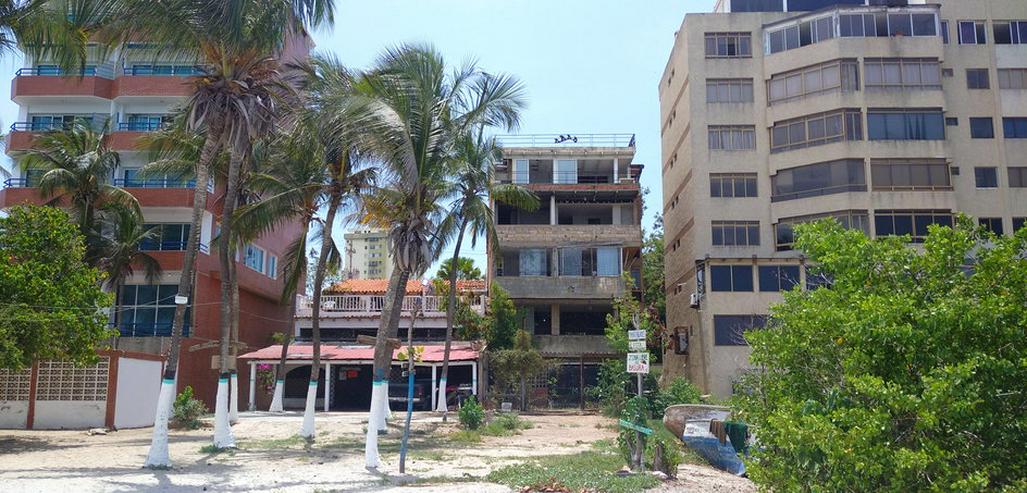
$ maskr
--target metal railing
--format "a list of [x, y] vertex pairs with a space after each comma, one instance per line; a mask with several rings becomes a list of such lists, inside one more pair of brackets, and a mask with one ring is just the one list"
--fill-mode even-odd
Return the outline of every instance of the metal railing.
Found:
[[119, 74], [126, 76], [169, 76], [186, 77], [203, 75], [204, 71], [201, 67], [195, 65], [179, 64], [138, 64], [134, 65], [126, 65], [121, 67]]
[[[10, 131], [44, 132], [65, 130], [70, 129], [73, 124], [72, 122], [60, 120], [61, 121], [27, 121], [15, 122], [10, 125]], [[75, 121], [84, 122], [95, 131], [102, 131], [110, 118], [110, 115], [100, 114], [93, 115], [86, 115], [76, 116]]]
[[129, 188], [195, 188], [195, 180], [189, 180], [161, 178], [155, 178], [153, 179], [114, 179], [114, 185]]
[[[30, 186], [29, 179], [27, 178], [8, 178], [3, 181], [3, 188], [25, 188]], [[34, 182], [31, 186], [35, 186]]]
[[27, 67], [19, 69], [15, 72], [16, 77], [29, 76], [75, 77], [100, 77], [110, 79], [114, 79], [114, 66], [110, 64], [101, 64], [99, 65], [90, 65], [81, 70], [68, 72], [56, 66], [48, 66]]
[[496, 140], [503, 147], [620, 147], [631, 148], [635, 147], [635, 134], [612, 133], [610, 134], [525, 134], [496, 136]]
[[120, 131], [145, 132], [154, 132], [165, 128], [167, 124], [165, 122], [145, 121], [137, 121], [131, 122], [122, 122], [118, 123], [117, 130]]
[[[349, 314], [359, 315], [366, 314], [377, 314], [383, 311], [385, 303], [385, 295], [323, 295], [321, 301], [321, 314], [327, 316], [335, 316]], [[445, 297], [439, 296], [405, 296], [402, 303], [402, 312], [411, 313], [418, 310], [428, 313], [440, 314], [445, 312]], [[312, 310], [312, 297], [300, 295], [297, 299], [297, 310], [298, 314], [310, 315]], [[470, 305], [473, 310], [483, 313], [486, 299], [485, 295], [478, 295], [470, 298]]]
[[507, 179], [501, 179], [498, 181], [502, 183], [525, 184], [598, 184], [629, 183], [634, 181], [629, 168], [620, 177], [618, 182], [613, 172], [605, 173], [569, 171], [560, 171], [552, 173], [545, 173], [540, 177], [536, 172], [535, 176], [531, 176], [528, 171], [511, 173], [511, 178]]

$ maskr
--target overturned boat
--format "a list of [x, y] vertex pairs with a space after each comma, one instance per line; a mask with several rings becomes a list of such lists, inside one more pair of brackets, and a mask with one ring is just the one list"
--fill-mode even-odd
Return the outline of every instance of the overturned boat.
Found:
[[745, 474], [745, 466], [739, 455], [747, 450], [747, 430], [744, 424], [730, 422], [731, 410], [725, 406], [702, 405], [672, 405], [666, 409], [663, 421], [666, 428], [682, 439], [687, 446], [709, 461], [711, 465], [727, 472], [741, 476]]

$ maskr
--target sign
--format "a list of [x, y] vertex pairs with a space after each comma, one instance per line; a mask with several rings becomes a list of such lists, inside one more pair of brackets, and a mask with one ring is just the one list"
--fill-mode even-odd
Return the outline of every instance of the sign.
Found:
[[646, 340], [646, 330], [628, 330], [628, 340]]
[[649, 353], [646, 352], [642, 353], [627, 353], [627, 372], [630, 373], [645, 374], [649, 373]]
[[629, 340], [629, 350], [634, 351], [646, 351], [646, 340]]
[[646, 435], [650, 435], [654, 432], [652, 429], [632, 423], [626, 420], [620, 419], [619, 421], [619, 425], [626, 428], [642, 433]]

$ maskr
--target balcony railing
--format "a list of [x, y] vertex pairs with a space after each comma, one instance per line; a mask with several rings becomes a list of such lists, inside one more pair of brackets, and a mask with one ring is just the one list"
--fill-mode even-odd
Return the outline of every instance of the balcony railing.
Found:
[[[72, 122], [68, 121], [24, 121], [11, 123], [10, 131], [43, 132], [68, 130], [72, 126]], [[75, 119], [78, 121], [83, 121], [95, 131], [102, 131], [109, 119], [109, 115], [85, 115]]]
[[195, 188], [195, 180], [168, 179], [154, 178], [152, 179], [114, 179], [115, 186], [130, 188]]
[[500, 183], [527, 184], [594, 184], [633, 183], [634, 179], [629, 171], [622, 174], [618, 181], [613, 173], [588, 173], [572, 171], [548, 173], [544, 173], [541, 177], [537, 172], [533, 175], [526, 171], [522, 172], [518, 172], [512, 173], [512, 178], [508, 179], [500, 179]]
[[168, 125], [164, 122], [144, 121], [137, 121], [135, 122], [122, 122], [118, 123], [117, 130], [119, 131], [142, 132], [154, 132], [163, 129]]
[[[321, 317], [345, 317], [378, 316], [383, 310], [385, 303], [385, 295], [323, 295], [321, 301]], [[426, 317], [445, 315], [445, 297], [439, 296], [406, 296], [403, 300], [402, 309], [403, 313], [408, 316], [416, 310], [421, 310]], [[312, 316], [312, 301], [311, 297], [301, 295], [297, 297], [297, 316]], [[485, 295], [476, 295], [469, 300], [471, 308], [479, 313], [484, 313], [486, 299]]]
[[141, 64], [126, 66], [121, 67], [120, 75], [129, 76], [169, 76], [186, 77], [203, 75], [203, 69], [194, 65], [183, 65], [160, 64], [153, 65]]
[[635, 134], [613, 134], [569, 134], [565, 135], [555, 134], [530, 134], [497, 136], [497, 142], [503, 147], [616, 147], [635, 148]]
[[30, 185], [29, 178], [8, 178], [3, 181], [3, 188], [25, 188], [31, 186], [35, 186], [35, 182]]
[[68, 72], [56, 66], [48, 66], [26, 67], [17, 70], [15, 74], [17, 77], [26, 76], [42, 76], [65, 77], [100, 77], [110, 79], [114, 79], [114, 69], [113, 65], [107, 64], [91, 65], [81, 70]]

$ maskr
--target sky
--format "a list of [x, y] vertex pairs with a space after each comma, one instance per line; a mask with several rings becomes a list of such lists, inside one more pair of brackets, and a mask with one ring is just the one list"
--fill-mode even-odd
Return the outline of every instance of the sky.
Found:
[[[317, 45], [317, 52], [333, 54], [349, 67], [368, 68], [384, 48], [405, 43], [431, 43], [440, 51], [449, 65], [456, 65], [470, 58], [489, 71], [516, 75], [525, 85], [528, 107], [523, 113], [520, 134], [556, 134], [635, 133], [637, 154], [633, 163], [646, 165], [640, 183], [649, 190], [643, 227], [651, 229], [655, 215], [662, 209], [660, 130], [658, 84], [673, 44], [674, 36], [687, 12], [711, 12], [714, 0], [337, 0], [335, 28], [312, 33]], [[17, 106], [10, 101], [10, 84], [0, 88], [0, 120], [6, 126], [17, 119]], [[0, 64], [0, 80], [11, 80], [22, 61], [6, 56]], [[480, 241], [474, 250], [463, 249], [462, 256], [471, 257], [480, 268], [485, 262], [485, 249]], [[335, 241], [343, 248], [342, 231], [338, 232]], [[441, 257], [452, 257], [451, 250]], [[428, 272], [433, 275], [437, 265]]]

